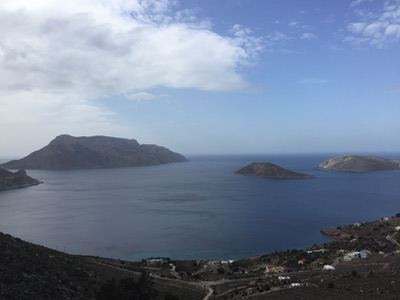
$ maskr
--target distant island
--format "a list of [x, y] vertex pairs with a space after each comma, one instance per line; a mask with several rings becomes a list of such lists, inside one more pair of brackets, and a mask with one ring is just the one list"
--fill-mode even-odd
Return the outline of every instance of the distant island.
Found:
[[379, 157], [350, 155], [332, 158], [325, 161], [320, 164], [319, 167], [325, 169], [330, 169], [342, 171], [359, 172], [379, 171], [388, 170], [400, 170], [400, 160], [392, 160]]
[[305, 174], [292, 171], [271, 163], [267, 162], [259, 162], [257, 163], [252, 163], [236, 171], [235, 173], [243, 175], [253, 176], [266, 178], [279, 179], [308, 179], [315, 178], [311, 175]]
[[27, 175], [25, 170], [20, 170], [14, 173], [4, 169], [0, 167], [0, 191], [26, 187], [36, 185], [41, 183], [41, 182]]
[[68, 135], [60, 135], [53, 140], [46, 146], [41, 149], [30, 154], [24, 158], [4, 163], [3, 167], [10, 169], [36, 169], [57, 170], [80, 169], [117, 168], [122, 167], [147, 166], [188, 161], [183, 155], [173, 152], [166, 148], [160, 146], [148, 144], [140, 144], [134, 139], [128, 139], [102, 136], [80, 137], [76, 137]]

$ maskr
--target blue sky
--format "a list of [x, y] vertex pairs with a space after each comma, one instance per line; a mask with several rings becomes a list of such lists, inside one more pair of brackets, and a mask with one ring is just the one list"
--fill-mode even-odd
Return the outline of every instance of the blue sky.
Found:
[[[72, 5], [61, 14], [52, 7], [53, 1], [48, 0], [38, 8], [22, 0], [19, 6], [3, 7], [3, 12], [11, 18], [21, 7], [32, 20], [31, 28], [37, 27], [43, 35], [29, 44], [30, 48], [50, 50], [54, 58], [47, 68], [40, 71], [41, 77], [29, 76], [23, 89], [13, 81], [0, 86], [0, 92], [13, 92], [14, 98], [0, 97], [0, 103], [9, 117], [0, 124], [4, 128], [14, 126], [20, 137], [26, 135], [23, 143], [10, 134], [0, 156], [20, 155], [45, 143], [58, 133], [68, 133], [77, 135], [106, 134], [138, 139], [142, 143], [157, 143], [186, 154], [232, 153], [383, 152], [400, 151], [400, 58], [400, 1], [357, 0], [353, 1], [281, 0], [258, 1], [252, 0], [234, 0], [138, 1], [134, 7], [129, 0], [114, 1], [121, 10], [111, 13], [95, 0], [90, 1], [96, 14], [85, 20], [81, 19], [82, 12]], [[62, 29], [68, 35], [65, 24], [70, 21], [74, 39], [68, 43], [55, 34]], [[141, 34], [132, 35], [131, 19], [120, 21], [119, 16], [128, 14], [134, 20], [136, 28], [144, 28]], [[22, 105], [28, 108], [21, 127], [15, 112]], [[22, 33], [16, 32], [11, 42], [24, 40]], [[19, 74], [0, 72], [0, 77], [12, 78]], [[56, 43], [66, 43], [60, 52], [53, 51]], [[23, 64], [25, 74], [33, 69], [29, 60], [29, 69]], [[28, 132], [26, 126], [40, 130]], [[119, 59], [130, 49], [125, 60]], [[26, 97], [36, 100], [26, 103]], [[55, 66], [51, 65], [55, 60], [60, 62]], [[86, 27], [78, 27], [80, 21]]]

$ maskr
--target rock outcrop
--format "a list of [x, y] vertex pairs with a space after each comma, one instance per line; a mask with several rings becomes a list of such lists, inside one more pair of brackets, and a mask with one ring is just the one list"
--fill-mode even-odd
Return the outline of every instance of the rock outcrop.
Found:
[[124, 167], [157, 165], [175, 162], [182, 162], [187, 160], [183, 155], [173, 152], [166, 148], [157, 145], [139, 144], [136, 140], [102, 136], [82, 137], [75, 137], [68, 135], [62, 135], [57, 137], [46, 146], [39, 150], [32, 153], [24, 158], [7, 162], [3, 166], [9, 169], [38, 169], [57, 170], [80, 169], [113, 168]]
[[25, 170], [20, 170], [14, 173], [9, 171], [2, 168], [0, 168], [0, 191], [6, 190], [26, 187], [39, 184], [41, 182], [27, 175]]
[[235, 173], [243, 175], [253, 176], [266, 178], [279, 179], [310, 179], [314, 177], [308, 174], [298, 173], [284, 168], [271, 163], [266, 162], [264, 163], [252, 163], [236, 171]]

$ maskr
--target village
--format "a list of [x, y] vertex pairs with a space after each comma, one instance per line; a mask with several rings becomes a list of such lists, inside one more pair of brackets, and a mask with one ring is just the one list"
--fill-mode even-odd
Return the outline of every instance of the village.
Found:
[[[379, 294], [397, 292], [389, 286], [387, 291], [378, 286], [380, 272], [398, 272], [391, 268], [400, 264], [400, 241], [399, 237], [400, 227], [400, 214], [372, 222], [356, 223], [341, 227], [324, 229], [320, 232], [333, 240], [320, 245], [315, 245], [307, 249], [298, 249], [276, 252], [260, 256], [237, 260], [198, 261], [192, 260], [172, 260], [168, 258], [151, 258], [136, 262], [113, 262], [121, 267], [138, 272], [148, 272], [152, 278], [159, 281], [180, 283], [209, 291], [204, 299], [230, 299], [266, 297], [269, 295], [290, 293], [297, 289], [311, 290], [316, 288], [333, 290], [337, 292], [352, 292], [351, 288], [365, 296], [365, 293]], [[359, 281], [363, 288], [354, 287], [348, 283], [355, 280]], [[393, 281], [393, 288], [397, 281]]]
[[[30, 299], [36, 299], [44, 293], [51, 299], [60, 294], [60, 280], [63, 286], [61, 299], [71, 299], [71, 295], [80, 294], [94, 295], [100, 292], [107, 296], [111, 291], [118, 292], [126, 291], [127, 287], [146, 293], [155, 299], [181, 300], [240, 299], [298, 299], [300, 294], [303, 299], [400, 299], [400, 238], [400, 213], [398, 215], [371, 222], [355, 223], [346, 226], [323, 229], [322, 233], [329, 236], [330, 241], [304, 249], [291, 249], [243, 259], [209, 260], [176, 260], [166, 257], [153, 257], [136, 262], [92, 256], [75, 256], [26, 242], [6, 234], [0, 234], [1, 261], [4, 267], [0, 275], [3, 279], [3, 284], [0, 290], [5, 299], [10, 298], [20, 299], [29, 288]], [[42, 282], [51, 282], [44, 286]]]

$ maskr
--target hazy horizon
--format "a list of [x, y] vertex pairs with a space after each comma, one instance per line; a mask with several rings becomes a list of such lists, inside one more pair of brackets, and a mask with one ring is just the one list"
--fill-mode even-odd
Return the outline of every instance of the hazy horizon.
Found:
[[0, 142], [0, 157], [21, 157], [48, 144], [54, 137], [62, 133], [74, 135], [105, 135], [137, 139], [141, 143], [158, 144], [184, 154], [315, 153], [344, 153], [399, 152], [400, 106], [399, 50], [400, 34], [400, 1], [339, 0], [335, 1], [228, 1], [111, 0], [69, 1], [65, 3], [54, 0], [33, 1], [3, 0], [0, 4], [0, 102], [2, 138]]
[[[356, 151], [324, 152], [285, 152], [262, 152], [258, 153], [254, 152], [232, 153], [180, 153], [186, 156], [190, 161], [190, 158], [207, 157], [236, 157], [248, 157], [248, 158], [264, 156], [278, 156], [303, 156], [328, 155], [334, 157], [334, 156], [353, 155], [369, 155], [374, 156], [385, 155], [385, 158], [400, 159], [400, 151], [369, 151], [371, 152]], [[30, 154], [32, 152], [19, 156], [0, 156], [0, 163], [4, 163], [11, 160], [20, 159]]]

